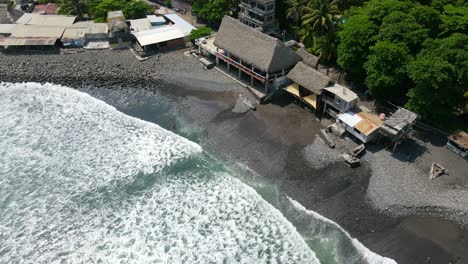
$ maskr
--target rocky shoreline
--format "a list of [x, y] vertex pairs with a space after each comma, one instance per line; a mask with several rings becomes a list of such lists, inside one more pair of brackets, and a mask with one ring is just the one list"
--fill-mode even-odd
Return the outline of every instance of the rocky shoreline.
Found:
[[[466, 225], [468, 216], [441, 206], [420, 205], [410, 206], [410, 199], [407, 207], [390, 207], [384, 203], [376, 206], [382, 210], [375, 210], [368, 198], [368, 186], [376, 169], [370, 163], [352, 171], [336, 158], [338, 152], [329, 150], [314, 134], [323, 126], [311, 118], [308, 112], [278, 97], [271, 104], [263, 105], [255, 112], [247, 111], [233, 112], [240, 94], [249, 95], [242, 87], [223, 75], [214, 71], [207, 73], [195, 60], [184, 55], [182, 51], [169, 53], [140, 62], [128, 50], [118, 51], [107, 50], [57, 55], [0, 55], [0, 81], [17, 82], [33, 81], [61, 84], [77, 88], [86, 86], [90, 94], [102, 88], [142, 89], [163, 94], [178, 103], [178, 109], [188, 116], [206, 135], [207, 141], [202, 143], [205, 148], [212, 149], [227, 159], [243, 163], [260, 175], [271, 180], [284, 192], [307, 208], [315, 211], [337, 222], [374, 252], [394, 259], [402, 263], [467, 263], [468, 239]], [[444, 236], [434, 231], [448, 228], [453, 231], [451, 237]], [[319, 155], [324, 155], [321, 163], [317, 161]], [[372, 157], [380, 158], [385, 162], [387, 157]], [[231, 136], [226, 137], [227, 130]], [[457, 205], [462, 206], [463, 200]], [[443, 218], [458, 222], [454, 223]]]

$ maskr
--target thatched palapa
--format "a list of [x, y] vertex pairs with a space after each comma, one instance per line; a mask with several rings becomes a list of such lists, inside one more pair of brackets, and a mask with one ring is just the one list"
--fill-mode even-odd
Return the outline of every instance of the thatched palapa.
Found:
[[222, 21], [221, 25], [215, 39], [214, 44], [218, 47], [241, 59], [244, 62], [251, 65], [260, 70], [267, 73], [275, 73], [291, 67], [301, 59], [295, 52], [290, 49], [281, 41], [252, 28], [229, 16], [225, 16]]
[[301, 57], [301, 61], [307, 65], [315, 69], [317, 69], [318, 63], [320, 58], [310, 53], [306, 50], [303, 48], [299, 48], [298, 50], [297, 48], [296, 54], [300, 56]]
[[300, 62], [288, 73], [287, 77], [298, 84], [316, 94], [321, 94], [321, 90], [329, 85], [330, 85], [331, 81], [329, 77], [319, 72], [308, 66], [302, 62]]

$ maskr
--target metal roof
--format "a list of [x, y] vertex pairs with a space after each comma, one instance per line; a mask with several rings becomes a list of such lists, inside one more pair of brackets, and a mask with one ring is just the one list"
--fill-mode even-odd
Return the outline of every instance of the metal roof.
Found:
[[0, 46], [51, 46], [55, 44], [57, 40], [54, 38], [0, 38]]
[[62, 39], [69, 39], [73, 40], [76, 39], [80, 39], [84, 38], [87, 28], [66, 28], [62, 36]]
[[46, 15], [32, 14], [26, 13], [18, 19], [15, 23], [17, 24], [32, 25], [40, 25], [59, 26], [64, 27], [73, 25], [74, 22], [76, 18], [75, 16], [52, 15]]
[[13, 37], [20, 38], [51, 38], [60, 39], [65, 29], [65, 27], [50, 26], [34, 25], [16, 25], [16, 26], [13, 31], [11, 36]]
[[182, 32], [187, 35], [191, 33], [190, 32], [196, 28], [176, 14], [166, 14], [164, 16], [175, 24], [175, 26], [179, 27]]
[[346, 124], [351, 127], [355, 127], [362, 119], [361, 117], [352, 112], [348, 112], [341, 114], [337, 115], [337, 118], [342, 121]]
[[130, 23], [132, 30], [138, 32], [151, 29], [151, 25], [150, 20], [146, 18], [144, 18], [140, 19], [130, 20]]
[[11, 34], [13, 31], [16, 25], [17, 24], [0, 24], [0, 34]]
[[150, 23], [164, 23], [165, 25], [166, 21], [163, 17], [154, 15], [147, 15], [147, 19], [148, 19]]
[[347, 102], [351, 102], [355, 100], [357, 100], [358, 97], [357, 97], [356, 93], [345, 87], [338, 84], [334, 84], [333, 86], [324, 88], [324, 90], [325, 90], [334, 94]]
[[88, 26], [87, 30], [86, 34], [107, 34], [108, 28], [107, 23], [94, 23], [89, 27]]
[[145, 46], [162, 42], [177, 39], [182, 38], [186, 36], [178, 27], [174, 26], [165, 26], [152, 29], [139, 32], [134, 32], [132, 33], [136, 38], [140, 44], [140, 45]]

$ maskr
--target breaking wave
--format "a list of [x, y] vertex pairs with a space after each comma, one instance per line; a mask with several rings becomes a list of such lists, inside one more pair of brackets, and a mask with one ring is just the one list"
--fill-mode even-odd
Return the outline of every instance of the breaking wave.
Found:
[[[225, 164], [205, 153], [199, 145], [151, 123], [125, 115], [109, 105], [88, 95], [66, 87], [52, 84], [24, 83], [20, 84], [0, 83], [0, 90], [0, 219], [0, 263], [251, 263], [395, 263], [370, 251], [335, 223], [314, 212], [308, 211], [296, 202], [276, 194], [282, 213], [259, 195], [254, 184], [250, 187], [239, 180]], [[266, 190], [270, 186], [257, 182]], [[296, 228], [299, 224], [302, 228], [300, 234]]]

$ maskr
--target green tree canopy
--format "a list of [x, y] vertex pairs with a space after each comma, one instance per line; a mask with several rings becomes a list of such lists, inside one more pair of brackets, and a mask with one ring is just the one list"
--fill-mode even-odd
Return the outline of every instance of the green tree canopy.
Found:
[[376, 45], [370, 48], [370, 54], [367, 61], [363, 64], [367, 75], [365, 82], [368, 87], [371, 94], [380, 101], [395, 99], [399, 97], [406, 92], [403, 87], [406, 76], [406, 68], [409, 58], [409, 52], [405, 45], [393, 43], [387, 40], [376, 42]]
[[110, 11], [122, 10], [124, 15], [126, 19], [136, 19], [145, 17], [147, 15], [152, 13], [152, 8], [146, 3], [140, 0], [103, 0], [101, 1], [96, 1], [92, 2], [89, 6], [89, 11], [93, 17], [96, 22], [105, 22], [107, 18], [107, 13]]
[[414, 50], [418, 48], [421, 43], [428, 37], [428, 30], [423, 28], [420, 24], [417, 23], [415, 18], [412, 15], [404, 13], [400, 11], [394, 11], [384, 18], [378, 36], [380, 40], [388, 40], [394, 43], [398, 42], [403, 43], [410, 48]]
[[350, 72], [355, 79], [358, 80], [364, 81], [365, 77], [364, 62], [366, 61], [369, 54], [369, 47], [374, 44], [373, 37], [378, 31], [378, 27], [371, 21], [367, 15], [363, 14], [358, 14], [348, 18], [344, 26], [344, 29], [339, 33], [340, 43], [338, 47], [338, 57], [337, 62], [339, 66]]
[[407, 66], [409, 76], [414, 84], [408, 93], [409, 99], [406, 106], [412, 110], [417, 112], [427, 119], [434, 120], [443, 120], [453, 113], [455, 108], [463, 108], [467, 102], [464, 94], [468, 92], [468, 38], [465, 34], [456, 33], [444, 39], [429, 40], [424, 44], [424, 48], [412, 62]]
[[312, 30], [319, 35], [325, 35], [335, 30], [336, 16], [340, 14], [338, 7], [338, 0], [313, 0], [306, 6], [302, 10], [304, 14], [302, 18], [302, 25], [310, 25]]

